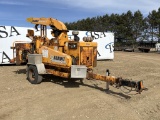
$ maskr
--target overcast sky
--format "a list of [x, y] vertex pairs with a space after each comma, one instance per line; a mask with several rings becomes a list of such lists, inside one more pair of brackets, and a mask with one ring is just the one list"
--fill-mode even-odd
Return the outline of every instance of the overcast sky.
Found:
[[118, 14], [125, 13], [129, 10], [133, 12], [139, 10], [144, 14], [142, 15], [147, 16], [150, 11], [154, 10], [158, 10], [159, 7], [160, 9], [160, 1], [158, 0], [0, 0], [0, 26], [6, 25], [19, 26], [21, 27], [25, 26], [32, 26], [31, 24], [26, 22], [26, 18], [31, 17], [52, 17], [57, 19], [63, 22], [71, 22], [76, 21], [80, 19], [84, 19], [88, 17], [93, 17], [107, 14], [116, 13]]

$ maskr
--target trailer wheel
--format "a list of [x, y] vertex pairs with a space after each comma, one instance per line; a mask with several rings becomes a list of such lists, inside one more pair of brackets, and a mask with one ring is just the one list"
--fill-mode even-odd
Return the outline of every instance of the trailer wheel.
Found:
[[27, 70], [27, 77], [28, 81], [32, 84], [37, 84], [41, 83], [42, 79], [42, 76], [38, 74], [38, 72], [36, 66], [30, 65]]

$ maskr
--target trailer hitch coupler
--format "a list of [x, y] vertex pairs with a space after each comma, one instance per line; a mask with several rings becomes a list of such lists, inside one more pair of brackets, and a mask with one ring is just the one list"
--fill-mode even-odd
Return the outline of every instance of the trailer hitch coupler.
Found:
[[139, 94], [140, 93], [142, 92], [144, 88], [143, 83], [143, 81], [138, 81], [137, 84], [136, 90]]

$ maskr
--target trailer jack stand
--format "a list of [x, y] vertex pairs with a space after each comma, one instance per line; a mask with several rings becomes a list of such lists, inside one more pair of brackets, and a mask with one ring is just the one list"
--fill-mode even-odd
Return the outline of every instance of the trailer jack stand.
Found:
[[[108, 82], [110, 81], [106, 82], [106, 91], [110, 90], [109, 89], [110, 82]], [[107, 69], [106, 72], [106, 76], [109, 76], [110, 74], [109, 69]]]

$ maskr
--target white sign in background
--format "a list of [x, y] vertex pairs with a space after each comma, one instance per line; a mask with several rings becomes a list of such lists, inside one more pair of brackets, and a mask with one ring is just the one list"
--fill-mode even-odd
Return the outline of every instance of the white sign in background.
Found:
[[[10, 63], [8, 61], [8, 59], [4, 59], [3, 52], [11, 59], [13, 59], [13, 50], [9, 48], [13, 45], [15, 41], [20, 42], [18, 41], [25, 42], [31, 42], [31, 40], [30, 39], [26, 37], [27, 31], [29, 29], [31, 29], [35, 31], [35, 35], [40, 35], [40, 32], [35, 30], [34, 28], [23, 27], [7, 26], [0, 26], [0, 64], [6, 64]], [[78, 36], [80, 37], [80, 41], [82, 41], [84, 36], [94, 36], [94, 40], [93, 41], [98, 43], [98, 51], [97, 58], [98, 60], [107, 59], [114, 59], [114, 53], [113, 49], [114, 45], [114, 33], [108, 32], [99, 32], [83, 31], [79, 31], [79, 35]], [[70, 31], [68, 33], [69, 39], [73, 39], [74, 38], [72, 34], [72, 30], [68, 30]], [[47, 32], [48, 35], [47, 36], [50, 40], [52, 37], [51, 32], [49, 29]], [[2, 63], [2, 59], [3, 59], [3, 63]]]

